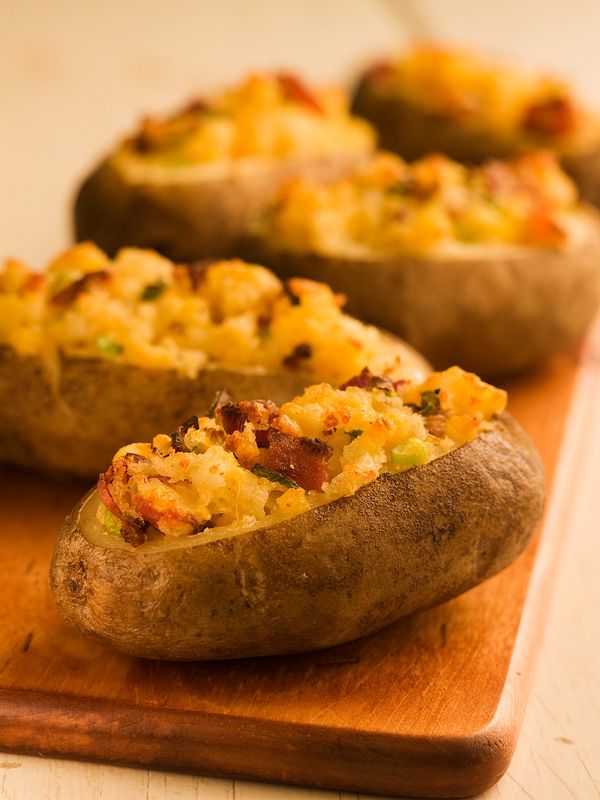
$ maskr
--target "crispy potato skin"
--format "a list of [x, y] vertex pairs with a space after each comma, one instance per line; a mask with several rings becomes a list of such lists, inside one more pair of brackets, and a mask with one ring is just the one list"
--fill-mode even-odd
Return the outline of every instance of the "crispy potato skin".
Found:
[[481, 582], [509, 564], [524, 549], [541, 515], [544, 494], [542, 470], [536, 450], [510, 415], [502, 414], [492, 423], [492, 429], [470, 443], [429, 464], [394, 476], [386, 475], [350, 496], [267, 528], [203, 543], [200, 535], [184, 548], [165, 550], [111, 549], [95, 546], [86, 538], [80, 514], [84, 502], [98, 503], [96, 494], [88, 495], [70, 515], [56, 545], [51, 570], [51, 588], [60, 611], [67, 621], [98, 640], [131, 655], [170, 660], [209, 660], [299, 652], [331, 646], [376, 631], [400, 617], [444, 601]]
[[374, 262], [272, 250], [266, 241], [249, 235], [241, 242], [240, 249], [247, 258], [256, 258], [283, 277], [299, 275], [323, 281], [347, 295], [349, 313], [390, 330], [408, 341], [439, 369], [455, 364], [486, 377], [508, 374], [523, 370], [577, 341], [594, 317], [600, 301], [600, 214], [590, 207], [586, 212], [586, 234], [582, 241], [567, 249], [557, 250], [532, 249], [526, 254], [503, 253], [490, 247], [489, 254], [481, 257], [389, 258]]
[[201, 178], [201, 167], [194, 168], [196, 177], [185, 179], [186, 168], [172, 169], [172, 179], [164, 169], [160, 180], [152, 170], [148, 170], [145, 179], [123, 169], [110, 157], [101, 163], [84, 181], [77, 194], [74, 211], [76, 241], [92, 240], [112, 256], [123, 246], [134, 246], [155, 249], [175, 261], [190, 261], [235, 255], [234, 243], [248, 219], [261, 209], [281, 183], [298, 173], [319, 180], [336, 179], [366, 159], [366, 155], [334, 155], [287, 159], [272, 163], [260, 162], [224, 167], [221, 175], [216, 175], [213, 169]]
[[[432, 152], [441, 152], [459, 161], [470, 163], [478, 163], [488, 158], [506, 158], [520, 151], [533, 149], [532, 143], [482, 128], [464, 121], [451, 119], [445, 116], [429, 113], [400, 98], [378, 92], [368, 77], [364, 77], [358, 84], [352, 106], [352, 112], [367, 119], [378, 131], [380, 147], [397, 153], [408, 160], [413, 160]], [[600, 141], [596, 148], [568, 152], [558, 151], [562, 166], [571, 176], [578, 186], [582, 199], [600, 207]]]
[[172, 370], [149, 370], [99, 359], [62, 358], [58, 386], [54, 386], [43, 361], [38, 357], [20, 357], [9, 347], [0, 347], [0, 451], [0, 460], [48, 472], [68, 474], [84, 478], [94, 478], [109, 465], [116, 450], [124, 444], [136, 441], [150, 441], [157, 431], [169, 432], [191, 416], [208, 410], [218, 390], [225, 388], [235, 397], [271, 396], [276, 402], [282, 402], [301, 392], [310, 380], [303, 373], [255, 374], [222, 370], [202, 371], [192, 380]]

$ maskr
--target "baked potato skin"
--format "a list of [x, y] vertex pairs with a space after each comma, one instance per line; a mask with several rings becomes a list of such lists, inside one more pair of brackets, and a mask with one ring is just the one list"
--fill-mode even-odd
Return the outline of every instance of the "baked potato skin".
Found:
[[192, 414], [208, 410], [218, 390], [225, 388], [236, 398], [256, 396], [272, 397], [276, 402], [282, 402], [302, 391], [309, 380], [305, 374], [291, 372], [275, 374], [246, 373], [218, 369], [200, 372], [196, 378], [187, 378], [172, 370], [152, 370], [96, 359], [62, 357], [57, 386], [53, 385], [47, 366], [39, 357], [20, 357], [10, 347], [0, 347], [0, 456], [0, 460], [52, 473], [62, 473], [85, 478], [94, 478], [109, 465], [116, 450], [124, 444], [135, 441], [150, 441], [156, 432], [173, 430]]
[[332, 180], [342, 176], [369, 155], [340, 155], [288, 158], [274, 163], [234, 165], [224, 168], [222, 176], [209, 170], [206, 176], [201, 177], [201, 167], [191, 168], [198, 177], [186, 179], [182, 168], [172, 170], [172, 180], [168, 179], [169, 171], [163, 168], [159, 179], [155, 170], [148, 168], [145, 180], [122, 168], [114, 158], [106, 159], [85, 179], [77, 194], [74, 207], [75, 237], [77, 241], [93, 240], [112, 257], [122, 246], [133, 246], [155, 249], [172, 260], [185, 262], [208, 258], [228, 257], [235, 254], [235, 242], [247, 220], [260, 210], [284, 181], [298, 174], [317, 180]]
[[567, 250], [533, 250], [528, 254], [503, 255], [500, 250], [483, 256], [432, 258], [401, 257], [373, 261], [328, 257], [310, 253], [302, 254], [274, 250], [259, 237], [248, 235], [239, 246], [247, 258], [257, 259], [283, 277], [297, 275], [324, 281], [347, 296], [348, 313], [382, 326], [408, 341], [439, 369], [455, 364], [486, 377], [509, 374], [523, 370], [577, 341], [595, 316], [600, 300], [600, 215], [591, 207], [586, 213], [586, 235], [581, 242]]
[[174, 549], [139, 550], [97, 547], [85, 537], [81, 511], [88, 501], [94, 510], [99, 498], [92, 492], [70, 515], [56, 546], [51, 569], [51, 588], [64, 619], [98, 641], [135, 656], [173, 660], [212, 660], [299, 652], [328, 647], [376, 631], [400, 617], [447, 600], [496, 573], [512, 561], [525, 547], [541, 514], [544, 493], [542, 470], [537, 453], [523, 432], [510, 416], [503, 413], [493, 421], [492, 428], [470, 443], [431, 463], [396, 475], [386, 475], [354, 494], [270, 527], [202, 543], [200, 536], [192, 545]]
[[[380, 147], [395, 152], [410, 161], [432, 152], [441, 152], [456, 160], [468, 163], [479, 163], [489, 158], [507, 158], [521, 151], [532, 149], [532, 143], [491, 131], [470, 123], [427, 112], [401, 98], [390, 96], [376, 91], [367, 75], [358, 83], [352, 106], [352, 113], [366, 118], [378, 131]], [[582, 200], [600, 207], [600, 142], [596, 149], [557, 153], [564, 169], [577, 184]]]

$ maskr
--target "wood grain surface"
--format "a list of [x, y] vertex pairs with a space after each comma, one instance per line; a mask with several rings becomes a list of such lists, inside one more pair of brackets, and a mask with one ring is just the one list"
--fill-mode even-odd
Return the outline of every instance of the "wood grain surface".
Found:
[[[514, 749], [531, 671], [531, 662], [546, 600], [552, 555], [560, 541], [560, 531], [538, 538], [508, 570], [452, 602], [402, 621], [373, 636], [326, 651], [296, 656], [202, 664], [177, 664], [135, 660], [103, 649], [83, 639], [59, 620], [49, 592], [47, 574], [53, 541], [67, 512], [85, 487], [53, 483], [5, 468], [0, 481], [1, 541], [5, 553], [0, 566], [0, 603], [5, 612], [0, 638], [0, 747], [19, 751], [60, 754], [358, 791], [444, 797], [476, 794], [494, 783], [506, 770]], [[579, 362], [576, 353], [558, 357], [545, 368], [510, 385], [510, 408], [541, 450], [550, 489]], [[524, 607], [526, 636], [516, 636]], [[536, 559], [538, 566], [528, 595], [528, 586]]]

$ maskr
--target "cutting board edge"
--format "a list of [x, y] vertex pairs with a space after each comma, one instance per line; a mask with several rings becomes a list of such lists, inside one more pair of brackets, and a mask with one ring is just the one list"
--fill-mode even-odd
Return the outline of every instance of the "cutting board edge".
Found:
[[[478, 794], [496, 783], [508, 767], [516, 744], [517, 729], [499, 722], [466, 736], [447, 737], [415, 736], [374, 732], [358, 728], [353, 730], [230, 715], [147, 708], [142, 711], [135, 705], [115, 704], [113, 722], [107, 729], [104, 718], [105, 710], [102, 699], [69, 697], [69, 715], [64, 714], [65, 695], [24, 690], [16, 692], [0, 689], [0, 742], [3, 750], [36, 755], [93, 760], [128, 766], [163, 768], [233, 778], [280, 782], [333, 790], [445, 798]], [[222, 729], [233, 725], [247, 737], [247, 767], [232, 769], [228, 742], [222, 737]], [[341, 771], [333, 778], [330, 755], [334, 754], [337, 765], [355, 763], [367, 750], [371, 759], [361, 782]], [[283, 740], [286, 744], [286, 754], [296, 763], [283, 769], [273, 768], [268, 775], [264, 764], [277, 764]], [[131, 753], [131, 737], [142, 743], [141, 750]], [[27, 727], [22, 726], [25, 716], [29, 719]]]

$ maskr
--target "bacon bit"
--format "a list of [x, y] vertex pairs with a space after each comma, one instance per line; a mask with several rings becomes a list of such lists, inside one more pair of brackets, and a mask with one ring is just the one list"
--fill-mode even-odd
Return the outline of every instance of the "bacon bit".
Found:
[[241, 432], [243, 429], [246, 421], [246, 417], [238, 405], [231, 402], [227, 402], [219, 407], [216, 414], [220, 417], [222, 426], [227, 434], [231, 434], [236, 431]]
[[145, 522], [158, 529], [161, 522], [167, 526], [172, 523], [181, 523], [190, 526], [191, 530], [195, 530], [199, 523], [195, 517], [187, 513], [183, 513], [178, 509], [174, 507], [170, 507], [164, 510], [157, 509], [151, 500], [137, 496], [134, 501], [136, 510]]
[[131, 144], [136, 151], [143, 154], [152, 152], [160, 148], [165, 137], [165, 133], [162, 121], [155, 117], [147, 116], [142, 119], [139, 133], [134, 136], [131, 140]]
[[126, 542], [134, 547], [138, 547], [146, 541], [147, 535], [143, 529], [137, 525], [127, 520], [121, 525], [122, 537]]
[[100, 474], [97, 487], [101, 502], [107, 509], [111, 513], [121, 521], [122, 538], [128, 543], [136, 547], [146, 542], [146, 531], [147, 523], [143, 518], [133, 517], [120, 509], [111, 492], [110, 486], [116, 481], [126, 484], [129, 480], [128, 464], [132, 462], [147, 461], [144, 457], [137, 454], [129, 453], [113, 463], [105, 473]]
[[392, 64], [388, 61], [379, 61], [374, 64], [367, 70], [366, 75], [367, 78], [376, 80], [385, 78], [392, 74], [393, 70]]
[[550, 137], [568, 134], [576, 128], [577, 122], [576, 108], [570, 99], [563, 97], [553, 97], [539, 103], [532, 104], [526, 111], [521, 124], [526, 129], [535, 133]]
[[185, 434], [192, 428], [199, 429], [199, 422], [198, 417], [194, 415], [180, 426], [172, 433], [170, 435], [173, 449], [177, 452], [191, 452], [185, 443]]
[[101, 502], [113, 515], [123, 520], [124, 518], [110, 491], [109, 484], [112, 483], [113, 477], [113, 466], [111, 466], [107, 472], [99, 475], [98, 483], [97, 487]]
[[313, 354], [313, 351], [311, 345], [307, 343], [299, 343], [290, 354], [282, 360], [283, 365], [291, 369], [295, 369], [299, 367], [302, 361], [311, 358]]
[[293, 437], [283, 433], [271, 427], [268, 431], [268, 447], [261, 451], [261, 458], [259, 463], [266, 468], [282, 474], [293, 480], [306, 490], [320, 490], [323, 484], [328, 480], [327, 463], [333, 451], [331, 447], [320, 439], [304, 437]]
[[110, 278], [110, 273], [104, 270], [101, 270], [93, 272], [87, 273], [77, 280], [73, 282], [63, 289], [57, 292], [49, 301], [52, 306], [65, 308], [73, 304], [83, 292], [94, 285], [106, 283]]
[[40, 273], [31, 272], [27, 278], [22, 287], [24, 292], [29, 292], [36, 291], [42, 288], [46, 280], [45, 276]]
[[553, 219], [551, 214], [542, 209], [539, 209], [529, 217], [527, 228], [527, 238], [532, 243], [544, 247], [556, 247], [563, 243], [565, 237], [565, 233], [558, 223]]
[[255, 440], [258, 448], [263, 449], [269, 446], [269, 430], [255, 430]]
[[324, 110], [321, 104], [313, 92], [296, 76], [290, 73], [279, 73], [276, 77], [286, 97], [291, 101], [301, 103], [307, 106], [318, 113], [323, 114]]
[[177, 116], [188, 114], [202, 114], [209, 111], [213, 108], [206, 99], [201, 97], [197, 97], [191, 99], [181, 110]]
[[211, 264], [215, 263], [215, 259], [204, 259], [195, 262], [183, 265], [189, 278], [192, 288], [194, 292], [198, 290], [205, 279], [208, 268]]
[[393, 381], [387, 377], [373, 375], [366, 366], [357, 377], [355, 376], [343, 384], [339, 386], [339, 390], [345, 390], [350, 387], [356, 387], [369, 390], [380, 389], [386, 392], [390, 392], [395, 393], [395, 387]]
[[230, 402], [224, 404], [217, 409], [217, 415], [221, 417], [221, 423], [226, 433], [229, 434], [236, 430], [242, 431], [246, 422], [250, 422], [256, 427], [266, 427], [272, 422], [279, 412], [279, 407], [269, 400], [264, 401], [258, 400], [252, 401], [241, 401], [237, 404]]

